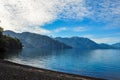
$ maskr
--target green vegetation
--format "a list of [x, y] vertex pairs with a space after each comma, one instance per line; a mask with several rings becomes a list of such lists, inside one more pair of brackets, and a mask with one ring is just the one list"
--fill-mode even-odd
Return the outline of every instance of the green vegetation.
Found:
[[0, 27], [0, 38], [2, 36], [3, 28]]
[[10, 37], [5, 35], [3, 35], [3, 28], [0, 27], [0, 52], [4, 52], [9, 50], [18, 49], [22, 49], [22, 44], [19, 39]]

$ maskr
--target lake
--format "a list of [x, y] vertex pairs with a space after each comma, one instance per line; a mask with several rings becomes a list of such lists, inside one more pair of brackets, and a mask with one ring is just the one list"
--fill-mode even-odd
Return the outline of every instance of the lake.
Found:
[[[11, 51], [7, 53], [0, 57], [10, 61], [15, 62], [22, 64], [29, 65], [37, 67], [42, 68], [53, 70], [63, 72], [75, 74], [88, 76], [102, 78], [112, 80], [120, 80], [120, 50], [110, 49], [106, 49], [88, 50], [71, 49], [57, 50], [48, 50], [32, 49], [28, 49], [24, 48], [23, 50], [19, 51]], [[8, 54], [10, 55], [5, 55]]]

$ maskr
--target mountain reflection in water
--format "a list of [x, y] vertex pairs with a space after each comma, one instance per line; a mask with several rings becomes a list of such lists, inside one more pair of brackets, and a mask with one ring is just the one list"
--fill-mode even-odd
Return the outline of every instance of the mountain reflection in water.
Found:
[[22, 64], [29, 65], [41, 68], [49, 69], [58, 71], [70, 73], [82, 75], [91, 76], [96, 77], [103, 78], [111, 80], [120, 80], [120, 63], [119, 65], [120, 57], [120, 50], [108, 49], [89, 50], [69, 49], [55, 50], [51, 50], [29, 49], [24, 48], [22, 51], [11, 51], [6, 53], [1, 57], [0, 55], [0, 57], [10, 61], [15, 62]]

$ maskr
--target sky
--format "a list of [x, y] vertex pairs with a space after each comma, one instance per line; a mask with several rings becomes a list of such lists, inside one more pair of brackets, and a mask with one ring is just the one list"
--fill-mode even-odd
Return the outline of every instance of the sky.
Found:
[[120, 0], [0, 0], [0, 26], [4, 28], [4, 30], [11, 30], [17, 32], [29, 32], [41, 34], [50, 36], [55, 37], [70, 37], [75, 36], [82, 37], [86, 37], [99, 43], [107, 43], [111, 44], [113, 43], [120, 42]]

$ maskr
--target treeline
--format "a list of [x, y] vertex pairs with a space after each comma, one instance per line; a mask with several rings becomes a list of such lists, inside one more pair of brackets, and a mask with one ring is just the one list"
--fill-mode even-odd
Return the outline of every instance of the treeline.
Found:
[[5, 35], [3, 35], [3, 28], [0, 27], [0, 52], [3, 52], [16, 49], [22, 49], [22, 44], [19, 39], [10, 37]]

